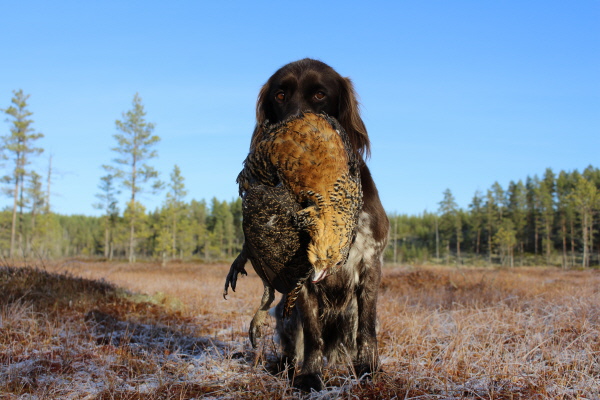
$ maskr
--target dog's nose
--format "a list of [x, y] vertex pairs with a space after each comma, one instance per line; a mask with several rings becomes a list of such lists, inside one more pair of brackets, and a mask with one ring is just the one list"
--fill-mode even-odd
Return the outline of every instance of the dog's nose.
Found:
[[298, 103], [293, 106], [289, 113], [289, 116], [298, 116], [307, 111], [307, 109], [306, 105], [301, 103]]
[[289, 107], [287, 115], [288, 117], [293, 116], [298, 116], [305, 112], [310, 112], [311, 110], [310, 104], [308, 104], [298, 93], [290, 100]]

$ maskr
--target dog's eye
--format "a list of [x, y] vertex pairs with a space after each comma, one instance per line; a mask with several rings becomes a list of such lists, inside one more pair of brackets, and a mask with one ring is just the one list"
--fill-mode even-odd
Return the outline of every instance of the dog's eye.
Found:
[[317, 100], [323, 100], [326, 96], [324, 92], [320, 91], [319, 91], [315, 93], [314, 98]]
[[283, 102], [285, 99], [285, 93], [282, 91], [280, 91], [275, 94], [275, 100], [279, 102]]

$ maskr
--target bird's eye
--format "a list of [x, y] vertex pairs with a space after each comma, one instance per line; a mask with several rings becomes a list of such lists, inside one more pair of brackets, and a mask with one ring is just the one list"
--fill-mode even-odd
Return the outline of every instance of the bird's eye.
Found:
[[326, 96], [324, 92], [320, 91], [319, 91], [315, 93], [314, 98], [317, 100], [323, 100]]
[[275, 100], [279, 102], [283, 102], [285, 99], [285, 93], [282, 91], [278, 91], [275, 95]]

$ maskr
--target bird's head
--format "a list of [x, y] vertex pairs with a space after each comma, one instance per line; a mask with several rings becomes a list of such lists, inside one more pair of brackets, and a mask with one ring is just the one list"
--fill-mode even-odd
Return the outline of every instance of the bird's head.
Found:
[[306, 222], [306, 226], [311, 238], [307, 250], [308, 254], [308, 258], [314, 270], [311, 279], [313, 283], [317, 283], [335, 272], [345, 263], [350, 245], [350, 232], [347, 232], [346, 226], [342, 221], [338, 221], [336, 217], [338, 213], [330, 213], [329, 210], [318, 209], [314, 207], [309, 207], [299, 212]]

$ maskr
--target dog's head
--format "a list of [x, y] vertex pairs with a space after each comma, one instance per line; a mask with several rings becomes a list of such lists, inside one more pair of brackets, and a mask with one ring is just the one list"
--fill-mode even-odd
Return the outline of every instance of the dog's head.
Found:
[[272, 75], [260, 91], [258, 98], [256, 111], [257, 121], [251, 144], [251, 150], [255, 147], [265, 121], [276, 123], [303, 112], [324, 113], [337, 119], [347, 133], [354, 151], [362, 157], [368, 156], [370, 151], [370, 143], [366, 128], [360, 116], [359, 105], [351, 80], [343, 77], [332, 68], [323, 62], [307, 58], [285, 65]]

